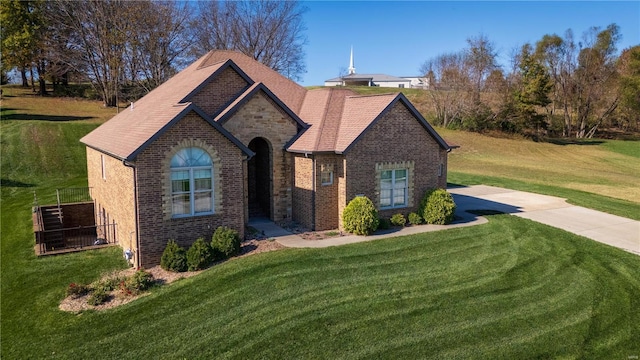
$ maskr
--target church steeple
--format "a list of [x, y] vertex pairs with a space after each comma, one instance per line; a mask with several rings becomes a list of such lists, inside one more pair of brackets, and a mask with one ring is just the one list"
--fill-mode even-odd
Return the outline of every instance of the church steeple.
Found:
[[351, 46], [350, 63], [348, 70], [349, 71], [349, 75], [354, 74], [355, 74], [355, 70], [356, 70], [354, 66], [353, 50], [353, 46]]

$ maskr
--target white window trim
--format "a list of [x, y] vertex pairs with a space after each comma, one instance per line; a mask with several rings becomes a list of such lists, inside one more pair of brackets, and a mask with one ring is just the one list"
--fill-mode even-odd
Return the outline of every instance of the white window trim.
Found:
[[[189, 171], [189, 191], [183, 191], [175, 192], [171, 191], [171, 196], [182, 194], [189, 194], [190, 210], [189, 214], [172, 214], [172, 218], [181, 218], [215, 214], [214, 213], [214, 195], [213, 166], [200, 166], [198, 167], [189, 167], [171, 168], [171, 173], [179, 171]], [[195, 186], [194, 171], [199, 170], [211, 170], [211, 189], [205, 190], [195, 190]], [[211, 195], [210, 199], [212, 211], [202, 212], [195, 212], [195, 193], [205, 193], [210, 191]]]
[[[384, 207], [380, 204], [380, 208], [381, 210], [394, 209], [404, 208], [408, 207], [409, 178], [409, 169], [405, 168], [401, 168], [397, 169], [388, 169], [382, 171], [391, 171], [392, 176], [391, 189], [390, 188], [391, 194], [390, 200], [391, 206], [384, 206]], [[394, 205], [394, 197], [395, 183], [396, 171], [400, 171], [404, 170], [406, 175], [405, 176], [404, 199], [404, 203], [401, 205]], [[382, 196], [380, 196], [380, 203], [382, 203]]]
[[438, 168], [438, 177], [441, 177], [444, 173], [444, 164], [441, 163]]

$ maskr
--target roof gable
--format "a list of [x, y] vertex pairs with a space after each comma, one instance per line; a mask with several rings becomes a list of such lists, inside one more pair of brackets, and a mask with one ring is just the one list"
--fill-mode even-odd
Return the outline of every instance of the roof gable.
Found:
[[223, 124], [227, 121], [252, 98], [258, 93], [262, 92], [278, 106], [283, 111], [292, 119], [293, 119], [300, 128], [304, 129], [308, 128], [309, 125], [302, 121], [299, 116], [295, 113], [273, 93], [262, 83], [259, 82], [252, 85], [221, 112], [215, 116], [214, 120], [216, 123]]
[[251, 86], [254, 82], [244, 71], [235, 64], [232, 60], [229, 59], [221, 63], [211, 65], [203, 66], [202, 65], [198, 67], [198, 70], [205, 68], [208, 66], [215, 66], [216, 70], [206, 79], [202, 82], [183, 98], [179, 102], [181, 103], [191, 101], [193, 97], [197, 94], [209, 84], [214, 79], [224, 71], [229, 68], [233, 69], [235, 71], [246, 81], [248, 86]]

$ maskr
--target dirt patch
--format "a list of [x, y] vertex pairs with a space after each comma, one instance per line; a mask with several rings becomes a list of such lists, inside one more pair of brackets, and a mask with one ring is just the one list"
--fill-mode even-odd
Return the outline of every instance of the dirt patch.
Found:
[[[99, 305], [94, 306], [86, 303], [90, 295], [85, 295], [77, 297], [71, 296], [64, 298], [59, 306], [60, 310], [68, 312], [77, 313], [88, 310], [93, 310], [100, 311], [116, 307], [133, 301], [149, 293], [143, 293], [135, 296], [122, 294], [118, 289], [110, 292], [107, 301]], [[270, 239], [260, 239], [256, 238], [243, 241], [241, 248], [241, 253], [238, 257], [244, 257], [264, 252], [268, 252], [284, 248], [286, 247]], [[145, 270], [153, 275], [155, 282], [159, 285], [166, 285], [180, 279], [187, 278], [200, 274], [202, 271], [185, 272], [179, 273], [169, 271], [162, 269], [159, 265]], [[117, 272], [109, 273], [102, 277], [101, 281], [109, 278], [118, 277], [122, 278], [133, 275], [136, 270], [132, 268]], [[224, 261], [213, 263], [213, 266]]]

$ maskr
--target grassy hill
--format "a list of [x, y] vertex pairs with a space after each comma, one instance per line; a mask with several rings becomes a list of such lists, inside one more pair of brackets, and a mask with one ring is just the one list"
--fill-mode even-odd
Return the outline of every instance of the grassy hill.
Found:
[[[114, 109], [104, 109], [99, 102], [34, 97], [14, 88], [5, 88], [0, 115], [0, 175], [2, 182], [0, 197], [1, 354], [3, 359], [51, 358], [395, 358], [623, 358], [640, 353], [640, 312], [640, 257], [540, 224], [508, 215], [492, 216], [486, 225], [324, 249], [289, 249], [231, 260], [197, 276], [153, 291], [149, 295], [129, 304], [103, 312], [86, 312], [76, 316], [57, 310], [69, 282], [88, 283], [99, 278], [100, 274], [126, 267], [118, 247], [39, 259], [34, 256], [31, 211], [34, 190], [42, 202], [52, 201], [55, 187], [86, 186], [85, 151], [77, 139], [116, 113]], [[520, 139], [499, 139], [476, 134], [438, 129], [445, 138], [462, 146], [450, 154], [450, 181], [456, 183], [487, 183], [566, 196], [575, 201], [618, 214], [639, 218], [638, 184], [634, 184], [640, 165], [637, 142], [595, 141], [590, 144], [542, 144]]]

